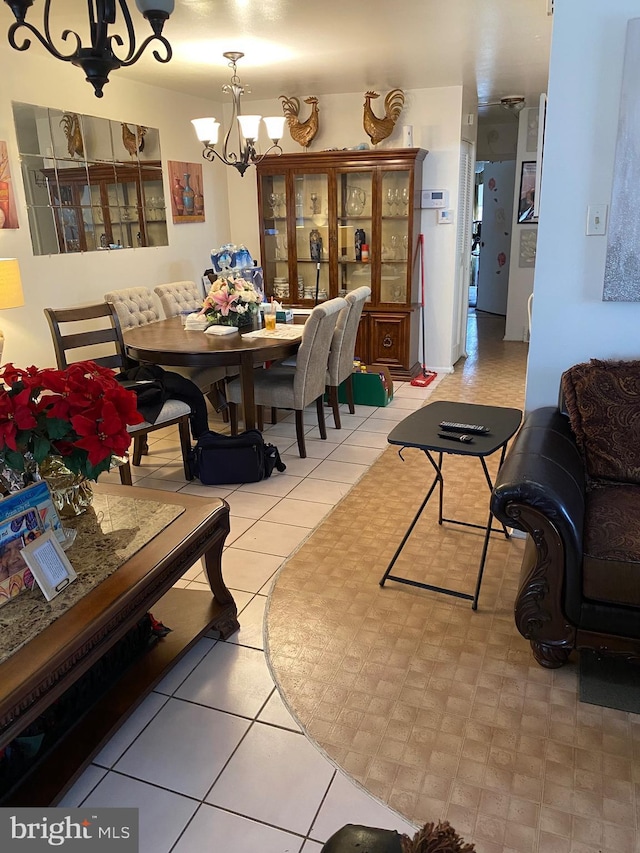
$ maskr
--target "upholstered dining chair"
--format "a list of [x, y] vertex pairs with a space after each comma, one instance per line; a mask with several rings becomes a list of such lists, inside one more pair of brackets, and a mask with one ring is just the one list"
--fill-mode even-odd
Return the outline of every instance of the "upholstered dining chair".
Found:
[[367, 286], [362, 286], [348, 293], [345, 298], [348, 304], [348, 309], [343, 309], [339, 316], [333, 336], [329, 357], [326, 383], [329, 394], [329, 403], [332, 409], [335, 427], [341, 430], [338, 395], [338, 387], [342, 382], [346, 382], [345, 388], [350, 413], [354, 414], [355, 410], [352, 384], [353, 362], [358, 328], [365, 301], [371, 294], [371, 288]]
[[177, 281], [154, 287], [154, 292], [159, 298], [166, 318], [180, 314], [186, 311], [198, 312], [202, 309], [203, 298], [201, 290], [194, 281]]
[[[102, 366], [118, 371], [125, 370], [128, 366], [119, 318], [115, 308], [111, 303], [104, 302], [62, 309], [45, 308], [44, 312], [51, 330], [58, 369], [62, 369], [75, 362], [90, 359]], [[148, 433], [174, 424], [178, 424], [185, 479], [192, 479], [188, 457], [191, 448], [189, 426], [190, 408], [185, 402], [175, 399], [168, 399], [163, 406], [154, 424], [147, 421], [127, 428], [134, 441], [132, 461], [135, 466], [140, 464], [143, 446], [142, 441]], [[122, 485], [132, 485], [131, 470], [128, 461], [119, 468]], [[87, 347], [100, 354], [87, 353]], [[71, 358], [66, 354], [72, 350], [75, 355]]]
[[[112, 303], [115, 307], [122, 331], [156, 321], [161, 319], [157, 301], [150, 289], [143, 287], [134, 287], [125, 289], [110, 291], [104, 295], [105, 302]], [[209, 398], [212, 404], [216, 409], [220, 409], [220, 395], [223, 387], [218, 388], [218, 383], [222, 383], [228, 374], [224, 367], [184, 367], [172, 366], [168, 369], [189, 379]], [[197, 306], [201, 307], [202, 299]], [[189, 284], [187, 281], [179, 284]]]
[[123, 332], [130, 328], [146, 324], [161, 319], [158, 302], [151, 291], [145, 287], [132, 287], [118, 290], [112, 290], [104, 295], [105, 302], [112, 303], [115, 307], [119, 320], [121, 329]]
[[[340, 311], [347, 306], [346, 299], [337, 298], [322, 303], [314, 308], [303, 328], [301, 344], [298, 350], [295, 368], [260, 369], [254, 372], [255, 403], [259, 407], [272, 407], [296, 410], [296, 432], [299, 454], [302, 458], [306, 457], [303, 414], [305, 407], [315, 401], [321, 439], [326, 439], [326, 427], [324, 417], [324, 395], [329, 354], [333, 334]], [[231, 406], [231, 432], [236, 434], [238, 421], [237, 406], [241, 399], [240, 380], [231, 380], [227, 386], [227, 396]]]

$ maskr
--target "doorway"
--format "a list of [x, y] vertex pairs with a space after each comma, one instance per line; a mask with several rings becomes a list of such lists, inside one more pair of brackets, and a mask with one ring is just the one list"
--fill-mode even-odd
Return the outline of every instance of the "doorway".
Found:
[[474, 235], [471, 254], [471, 276], [469, 292], [469, 305], [482, 312], [506, 316], [508, 291], [514, 192], [515, 186], [515, 160], [510, 160], [496, 161], [481, 161], [476, 164], [476, 185], [474, 212]]

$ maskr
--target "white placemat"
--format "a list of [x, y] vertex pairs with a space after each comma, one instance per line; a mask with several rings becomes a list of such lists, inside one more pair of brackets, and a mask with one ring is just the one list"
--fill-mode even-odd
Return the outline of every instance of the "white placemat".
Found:
[[282, 324], [276, 324], [275, 330], [262, 329], [250, 332], [243, 335], [244, 338], [273, 338], [280, 339], [295, 340], [301, 337], [304, 328], [302, 325]]

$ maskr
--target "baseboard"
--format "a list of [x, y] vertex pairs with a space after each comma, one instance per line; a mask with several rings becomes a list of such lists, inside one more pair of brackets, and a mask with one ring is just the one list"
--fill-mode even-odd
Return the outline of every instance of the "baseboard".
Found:
[[455, 372], [455, 368], [450, 365], [446, 367], [438, 366], [427, 365], [427, 369], [435, 372], [439, 374], [452, 374]]

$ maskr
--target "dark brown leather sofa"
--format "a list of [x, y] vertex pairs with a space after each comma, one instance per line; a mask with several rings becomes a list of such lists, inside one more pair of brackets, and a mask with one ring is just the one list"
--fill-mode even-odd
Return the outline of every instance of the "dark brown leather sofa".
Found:
[[591, 362], [571, 367], [562, 377], [560, 406], [536, 409], [528, 415], [497, 477], [491, 500], [492, 512], [504, 523], [528, 533], [515, 608], [516, 625], [521, 634], [530, 641], [535, 659], [549, 669], [564, 665], [573, 649], [588, 649], [640, 659], [640, 362]]

